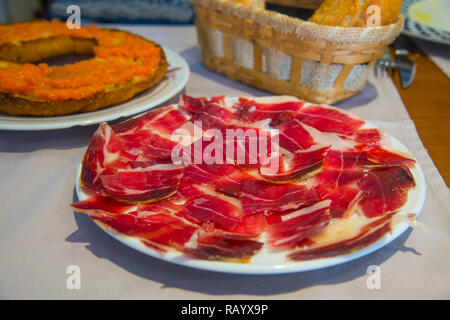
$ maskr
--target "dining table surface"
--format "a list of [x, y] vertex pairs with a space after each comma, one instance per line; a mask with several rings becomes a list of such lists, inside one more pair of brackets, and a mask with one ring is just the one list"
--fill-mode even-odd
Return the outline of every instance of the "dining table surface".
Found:
[[[448, 187], [450, 180], [450, 133], [449, 78], [418, 47], [409, 55], [417, 64], [417, 75], [409, 88], [401, 89], [397, 74], [379, 78], [369, 72], [367, 87], [358, 95], [334, 105], [353, 113], [384, 129], [401, 142], [415, 158], [423, 173], [420, 186], [424, 199], [417, 211], [417, 223], [398, 237], [371, 254], [327, 268], [295, 273], [259, 275], [248, 275], [206, 271], [174, 264], [139, 252], [115, 240], [98, 227], [87, 215], [73, 211], [70, 204], [79, 200], [75, 188], [78, 168], [91, 138], [99, 123], [56, 130], [27, 131], [19, 130], [0, 130], [0, 269], [0, 299], [255, 299], [267, 300], [272, 299], [450, 299], [450, 258], [449, 221], [450, 195]], [[198, 43], [194, 25], [167, 25], [99, 24], [103, 26], [123, 29], [144, 36], [178, 53], [190, 66], [190, 78], [181, 93], [194, 96], [270, 96], [271, 94], [225, 77], [205, 67], [202, 62], [202, 53]], [[370, 285], [371, 275], [370, 270], [380, 270], [381, 286], [376, 288]], [[79, 287], [70, 286], [73, 271], [78, 269], [81, 283]], [[161, 105], [177, 102], [179, 95], [174, 95]]]
[[[424, 145], [447, 185], [450, 186], [450, 106], [450, 80], [446, 74], [412, 41], [410, 41], [410, 53], [408, 57], [417, 64], [417, 70], [414, 80], [407, 89], [402, 88], [400, 76], [398, 72], [391, 73], [390, 75], [401, 97], [406, 108], [414, 122], [420, 137]], [[450, 44], [448, 47], [447, 58], [450, 59]]]

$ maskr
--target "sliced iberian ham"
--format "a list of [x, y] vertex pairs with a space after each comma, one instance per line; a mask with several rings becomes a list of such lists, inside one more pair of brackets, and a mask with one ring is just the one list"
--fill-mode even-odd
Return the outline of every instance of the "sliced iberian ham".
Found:
[[111, 196], [119, 200], [134, 202], [147, 202], [164, 199], [176, 192], [179, 183], [183, 175], [184, 166], [165, 163], [160, 164], [156, 164], [143, 168], [139, 167], [130, 169], [118, 169], [114, 172], [110, 174], [102, 174], [100, 177], [103, 187], [102, 191], [107, 195]]
[[119, 233], [138, 238], [145, 244], [150, 247], [158, 250], [164, 252], [171, 247], [181, 246], [189, 240], [197, 227], [179, 218], [173, 214], [181, 209], [176, 205], [167, 201], [153, 204], [140, 204], [134, 205], [122, 203], [111, 198], [94, 195], [87, 199], [71, 205], [76, 211], [89, 214], [94, 219], [98, 221]]
[[319, 170], [322, 166], [325, 158], [330, 147], [315, 146], [305, 150], [299, 150], [293, 153], [289, 152], [283, 153], [276, 157], [275, 157], [278, 164], [275, 168], [271, 163], [264, 164], [259, 167], [259, 173], [264, 179], [275, 182], [281, 183], [290, 182], [302, 179], [306, 176]]
[[214, 181], [213, 185], [214, 185], [216, 191], [235, 198], [240, 198], [241, 194], [242, 180], [248, 180], [255, 179], [251, 175], [241, 170], [236, 170], [230, 174], [226, 174]]
[[363, 176], [364, 172], [363, 166], [367, 163], [367, 156], [365, 152], [349, 151], [340, 151], [330, 150], [327, 154], [324, 161], [322, 170], [317, 177], [317, 182], [322, 187], [329, 189], [335, 189], [342, 185], [346, 185], [359, 180]]
[[169, 159], [173, 148], [177, 145], [177, 142], [171, 140], [171, 134], [189, 120], [190, 117], [171, 106], [163, 108], [155, 110], [141, 116], [112, 126], [112, 128], [116, 134], [118, 139], [123, 147], [131, 153], [139, 156], [139, 158], [149, 160], [156, 160]]
[[183, 210], [176, 214], [194, 223], [201, 225], [205, 223], [213, 223], [215, 228], [230, 231], [241, 223], [244, 213], [240, 207], [235, 205], [231, 202], [224, 198], [208, 194], [204, 194], [189, 200], [183, 206]]
[[257, 122], [262, 120], [269, 119], [271, 120], [270, 125], [274, 127], [280, 125], [289, 121], [298, 113], [305, 103], [304, 101], [296, 100], [291, 97], [279, 97], [281, 101], [273, 102], [273, 98], [269, 103], [264, 103], [264, 99], [254, 99], [240, 98], [237, 103], [233, 107], [236, 109], [235, 114], [236, 118], [247, 123]]
[[330, 212], [333, 217], [341, 217], [352, 212], [346, 212], [353, 208], [361, 196], [360, 190], [356, 184], [359, 180], [363, 178], [365, 171], [363, 167], [367, 162], [367, 157], [364, 152], [352, 151], [340, 151], [330, 150], [326, 157], [321, 171], [316, 178], [315, 188], [321, 198], [331, 200]]
[[276, 127], [279, 131], [278, 139], [280, 147], [287, 150], [291, 152], [295, 152], [299, 150], [309, 149], [316, 144], [313, 137], [308, 130], [305, 129], [303, 125], [299, 121], [294, 119], [281, 126]]
[[98, 215], [118, 215], [125, 214], [129, 212], [137, 211], [137, 206], [133, 204], [127, 204], [116, 200], [112, 198], [108, 197], [101, 196], [97, 194], [93, 194], [87, 199], [70, 205], [79, 212], [82, 212], [93, 216]]
[[396, 211], [406, 203], [408, 196], [408, 191], [416, 184], [410, 170], [406, 167], [395, 166], [393, 167], [385, 167], [372, 169], [367, 174], [358, 184], [359, 187], [364, 194], [360, 204], [365, 215], [368, 217], [382, 216], [388, 213]]
[[327, 200], [316, 203], [311, 206], [307, 207], [287, 213], [279, 214], [274, 214], [268, 217], [267, 216], [268, 226], [268, 240], [269, 244], [275, 247], [294, 247], [322, 228], [327, 225], [331, 217], [329, 211], [331, 201]]
[[190, 117], [173, 106], [171, 105], [166, 107], [154, 110], [135, 118], [130, 119], [111, 126], [116, 133], [116, 134], [122, 137], [130, 137], [137, 132], [148, 131], [152, 131], [161, 135], [169, 135], [184, 123], [190, 119]]
[[[361, 224], [350, 219], [342, 220], [335, 220], [310, 239], [304, 247], [289, 254], [289, 258], [297, 261], [308, 260], [331, 257], [347, 254], [357, 251], [372, 244], [384, 236], [391, 231], [391, 222], [393, 217], [393, 213], [384, 216], [378, 219]], [[344, 228], [339, 225], [344, 223]], [[351, 231], [346, 225], [350, 225]], [[351, 234], [350, 236], [346, 235], [347, 232]]]
[[127, 168], [127, 162], [136, 160], [137, 156], [130, 153], [121, 145], [114, 131], [106, 123], [102, 123], [94, 134], [91, 140], [83, 159], [83, 163], [81, 175], [81, 185], [86, 188], [93, 191], [102, 192], [104, 188], [102, 183], [101, 176], [104, 174], [112, 174], [119, 168]]
[[225, 101], [225, 97], [214, 97], [210, 99], [202, 98], [195, 98], [184, 95], [180, 95], [179, 108], [188, 112], [192, 115], [191, 122], [201, 122], [202, 127], [204, 130], [211, 129], [223, 129], [223, 125], [230, 122], [234, 117], [234, 111], [226, 107]]
[[296, 117], [301, 122], [315, 128], [320, 131], [346, 135], [351, 135], [357, 131], [361, 127], [365, 124], [365, 121], [351, 117], [348, 113], [336, 108], [316, 105], [310, 105], [301, 109]]
[[130, 236], [135, 237], [139, 239], [148, 246], [162, 251], [166, 251], [170, 248], [177, 248], [183, 246], [192, 236], [197, 229], [198, 228], [173, 215], [161, 214], [155, 214], [142, 217], [137, 217], [133, 220], [126, 223], [105, 217], [93, 217], [110, 226], [121, 233]]
[[400, 152], [391, 151], [381, 147], [377, 147], [372, 149], [367, 152], [368, 162], [369, 165], [403, 165], [409, 167], [414, 167], [416, 161], [412, 159], [407, 155], [405, 155]]
[[375, 128], [362, 128], [355, 132], [349, 136], [342, 136], [340, 137], [346, 140], [350, 140], [356, 142], [355, 146], [354, 148], [359, 151], [366, 151], [380, 146], [381, 144], [390, 143], [389, 138], [387, 134], [384, 130]]
[[193, 237], [184, 247], [185, 252], [198, 258], [210, 260], [221, 260], [225, 259], [230, 260], [240, 260], [244, 261], [248, 260], [258, 252], [262, 247], [264, 243], [245, 237], [220, 231], [208, 232], [200, 230], [195, 233]]
[[367, 123], [345, 111], [332, 107], [310, 104], [292, 97], [234, 98], [226, 97], [198, 98], [182, 95], [178, 104], [153, 110], [135, 118], [110, 126], [103, 122], [92, 138], [83, 159], [80, 184], [90, 197], [71, 206], [77, 211], [83, 212], [121, 234], [139, 239], [146, 245], [162, 252], [175, 249], [196, 259], [246, 261], [259, 252], [263, 246], [286, 251], [291, 260], [305, 260], [346, 254], [369, 245], [390, 231], [394, 218], [407, 201], [409, 191], [416, 185], [411, 170], [416, 165], [411, 156], [396, 150], [384, 129], [369, 128]]
[[275, 212], [281, 212], [305, 206], [311, 205], [321, 200], [315, 190], [302, 185], [286, 184], [279, 184], [253, 179], [248, 180], [242, 180], [241, 185], [241, 192], [240, 197], [243, 209], [246, 214], [251, 214], [262, 213], [269, 215]]

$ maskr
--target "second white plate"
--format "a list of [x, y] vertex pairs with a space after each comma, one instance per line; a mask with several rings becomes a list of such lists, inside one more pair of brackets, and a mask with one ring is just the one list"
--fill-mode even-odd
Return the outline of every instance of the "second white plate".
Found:
[[95, 124], [105, 121], [109, 121], [124, 117], [131, 116], [146, 111], [163, 103], [171, 98], [181, 91], [185, 86], [189, 78], [190, 69], [186, 61], [177, 53], [165, 47], [164, 49], [169, 66], [166, 75], [156, 86], [137, 95], [132, 99], [117, 105], [91, 112], [55, 117], [23, 117], [11, 116], [0, 113], [0, 129], [7, 130], [48, 130], [68, 128], [79, 125], [84, 126]]

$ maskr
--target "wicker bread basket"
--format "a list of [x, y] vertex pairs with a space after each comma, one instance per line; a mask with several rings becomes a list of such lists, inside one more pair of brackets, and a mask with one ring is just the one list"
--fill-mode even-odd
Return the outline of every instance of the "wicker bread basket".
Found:
[[267, 3], [278, 5], [301, 8], [308, 9], [315, 9], [319, 7], [322, 3], [325, 0], [267, 0]]
[[196, 16], [197, 33], [205, 66], [226, 76], [276, 94], [292, 95], [312, 102], [331, 104], [358, 94], [366, 85], [368, 72], [378, 58], [384, 55], [387, 47], [400, 33], [403, 27], [404, 20], [401, 15], [397, 22], [391, 25], [369, 28], [348, 28], [324, 26], [294, 18], [271, 11], [227, 0], [193, 0]]

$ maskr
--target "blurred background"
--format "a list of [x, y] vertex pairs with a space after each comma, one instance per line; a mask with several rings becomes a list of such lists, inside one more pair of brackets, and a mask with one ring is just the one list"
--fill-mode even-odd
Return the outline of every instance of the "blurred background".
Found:
[[79, 6], [81, 10], [82, 23], [97, 22], [119, 22], [124, 23], [128, 22], [139, 23], [192, 23], [194, 14], [192, 5], [189, 0], [82, 0], [78, 1], [70, 0], [0, 0], [0, 23], [22, 22], [36, 18], [53, 18], [66, 19], [69, 15], [67, 12], [67, 7], [74, 4]]

